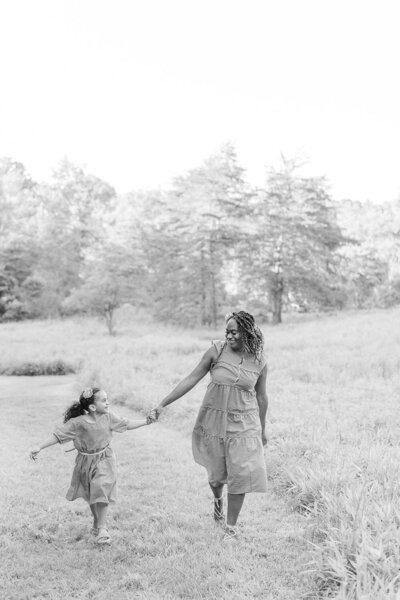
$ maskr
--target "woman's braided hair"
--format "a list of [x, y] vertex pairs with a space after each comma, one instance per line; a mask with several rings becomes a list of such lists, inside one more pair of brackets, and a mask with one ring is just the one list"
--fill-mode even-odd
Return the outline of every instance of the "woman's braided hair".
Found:
[[258, 326], [255, 323], [255, 319], [251, 314], [244, 311], [237, 312], [233, 312], [227, 315], [225, 319], [226, 323], [232, 318], [237, 322], [238, 329], [242, 336], [244, 348], [248, 353], [254, 355], [257, 360], [261, 362], [264, 345], [264, 338], [262, 333]]

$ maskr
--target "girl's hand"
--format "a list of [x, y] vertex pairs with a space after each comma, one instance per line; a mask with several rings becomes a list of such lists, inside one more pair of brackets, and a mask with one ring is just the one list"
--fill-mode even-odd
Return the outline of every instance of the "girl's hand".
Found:
[[262, 442], [263, 446], [266, 446], [267, 444], [267, 438], [265, 433], [263, 430], [262, 435]]
[[31, 449], [29, 455], [30, 459], [34, 460], [35, 461], [38, 459], [38, 455], [41, 450], [41, 448], [39, 447], [35, 447]]
[[150, 411], [149, 416], [154, 422], [158, 420], [163, 409], [163, 408], [158, 406]]

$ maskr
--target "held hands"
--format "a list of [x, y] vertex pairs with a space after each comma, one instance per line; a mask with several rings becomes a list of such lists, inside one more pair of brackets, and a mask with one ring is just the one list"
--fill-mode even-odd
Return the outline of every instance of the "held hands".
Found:
[[154, 422], [158, 421], [158, 420], [163, 409], [161, 407], [157, 407], [153, 409], [152, 409], [148, 415], [147, 418], [148, 424], [154, 423]]

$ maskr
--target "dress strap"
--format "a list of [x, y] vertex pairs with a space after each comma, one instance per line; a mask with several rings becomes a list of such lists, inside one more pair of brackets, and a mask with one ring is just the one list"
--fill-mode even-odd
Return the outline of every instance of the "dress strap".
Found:
[[226, 343], [226, 341], [217, 340], [213, 340], [212, 343], [212, 344], [216, 349], [218, 353], [218, 355], [216, 359], [213, 364], [216, 364], [222, 353], [225, 347]]

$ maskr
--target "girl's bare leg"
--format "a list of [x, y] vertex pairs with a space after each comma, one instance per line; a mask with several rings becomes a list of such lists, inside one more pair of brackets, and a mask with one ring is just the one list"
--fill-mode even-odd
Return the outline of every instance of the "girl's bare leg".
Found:
[[93, 517], [93, 529], [98, 529], [98, 522], [97, 505], [95, 504], [90, 504], [90, 509], [92, 513]]
[[100, 502], [95, 504], [96, 508], [97, 516], [97, 525], [98, 529], [101, 529], [106, 527], [106, 522], [108, 510], [109, 505], [105, 503], [100, 503]]

